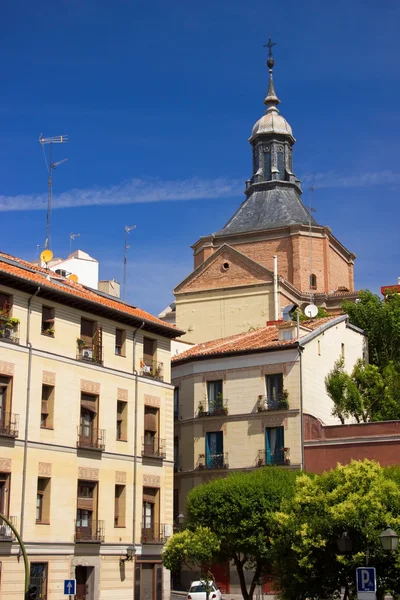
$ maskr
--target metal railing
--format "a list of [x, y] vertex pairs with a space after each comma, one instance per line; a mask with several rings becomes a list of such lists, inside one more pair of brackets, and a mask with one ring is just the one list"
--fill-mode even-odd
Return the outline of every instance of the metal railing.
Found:
[[227, 451], [222, 453], [208, 454], [200, 454], [198, 458], [197, 465], [198, 469], [229, 469], [228, 455]]
[[140, 375], [163, 381], [164, 376], [163, 375], [163, 363], [152, 360], [147, 358], [140, 361]]
[[102, 347], [93, 345], [94, 346], [86, 346], [86, 347], [78, 345], [77, 360], [93, 363], [99, 364], [103, 364], [102, 355]]
[[256, 467], [269, 466], [274, 466], [290, 465], [290, 448], [282, 448], [274, 451], [273, 453], [269, 451], [261, 450], [258, 451], [256, 461]]
[[167, 538], [171, 536], [172, 532], [172, 527], [165, 524], [152, 523], [150, 524], [142, 524], [141, 533], [141, 543], [146, 544], [162, 544], [166, 542]]
[[227, 406], [228, 400], [225, 398], [214, 402], [208, 403], [208, 410], [206, 410], [202, 402], [199, 402], [198, 409], [198, 417], [211, 416], [222, 416], [228, 414], [228, 408]]
[[12, 327], [8, 326], [2, 321], [0, 321], [0, 340], [7, 342], [17, 344], [19, 343], [19, 329], [18, 325]]
[[17, 414], [5, 412], [3, 413], [0, 412], [0, 436], [14, 437], [14, 438], [18, 437], [19, 429], [19, 415]]
[[[0, 542], [3, 541], [13, 541], [17, 538], [16, 537], [9, 525], [0, 517]], [[8, 518], [16, 529], [18, 528], [18, 520], [16, 516], [12, 516]]]
[[260, 412], [270, 410], [285, 410], [289, 409], [289, 403], [287, 397], [278, 398], [278, 400], [272, 400], [265, 396], [258, 396], [258, 411]]
[[100, 429], [86, 425], [78, 425], [78, 433], [77, 446], [80, 448], [92, 449], [102, 451], [105, 449], [105, 445], [106, 433], [105, 429]]
[[162, 439], [155, 437], [153, 439], [149, 439], [144, 437], [142, 439], [142, 456], [149, 457], [164, 458], [166, 457], [165, 444], [165, 439]]
[[104, 521], [101, 521], [93, 519], [80, 519], [75, 521], [75, 542], [95, 542], [100, 543], [104, 542]]

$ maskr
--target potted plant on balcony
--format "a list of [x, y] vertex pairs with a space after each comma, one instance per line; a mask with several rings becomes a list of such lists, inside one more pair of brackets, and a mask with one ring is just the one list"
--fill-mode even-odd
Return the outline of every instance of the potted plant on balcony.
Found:
[[42, 331], [43, 334], [46, 335], [51, 336], [49, 337], [54, 337], [55, 330], [53, 326]]
[[279, 409], [280, 409], [284, 410], [289, 408], [288, 395], [289, 397], [288, 391], [285, 389], [283, 389], [280, 393], [278, 399], [279, 405]]
[[204, 454], [200, 454], [199, 456], [198, 467], [200, 469], [204, 469], [205, 465], [204, 462], [205, 456]]
[[80, 338], [77, 338], [77, 343], [78, 347], [80, 350], [88, 347], [88, 345], [86, 341]]
[[198, 406], [198, 415], [199, 417], [204, 416], [204, 407], [202, 402], [200, 402]]
[[19, 325], [20, 321], [18, 318], [10, 317], [5, 321], [4, 326], [5, 328], [10, 329], [14, 329]]

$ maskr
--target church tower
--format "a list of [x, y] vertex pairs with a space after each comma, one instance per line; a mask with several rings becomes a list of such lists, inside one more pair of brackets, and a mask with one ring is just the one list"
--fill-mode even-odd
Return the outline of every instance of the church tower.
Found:
[[246, 182], [244, 201], [222, 229], [213, 234], [202, 237], [192, 246], [194, 253], [194, 271], [174, 289], [175, 301], [176, 326], [187, 331], [186, 340], [197, 342], [218, 338], [266, 325], [266, 321], [279, 318], [283, 307], [294, 303], [303, 307], [311, 301], [332, 313], [338, 313], [344, 298], [355, 299], [353, 270], [355, 255], [348, 251], [333, 235], [329, 227], [319, 225], [301, 201], [302, 190], [300, 182], [293, 172], [293, 149], [295, 142], [291, 126], [277, 109], [280, 102], [275, 90], [273, 75], [274, 59], [272, 55], [273, 43], [269, 39], [267, 65], [269, 72], [268, 92], [264, 101], [266, 112], [255, 124], [249, 139], [252, 150], [252, 175]]

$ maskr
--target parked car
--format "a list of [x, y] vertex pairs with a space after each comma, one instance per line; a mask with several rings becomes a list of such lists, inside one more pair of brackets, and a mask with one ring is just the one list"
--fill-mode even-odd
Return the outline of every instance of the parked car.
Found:
[[[191, 583], [189, 591], [187, 596], [187, 600], [206, 600], [206, 583], [200, 580], [198, 581], [194, 581]], [[213, 581], [209, 583], [209, 600], [222, 600], [222, 595], [220, 589], [216, 585]]]

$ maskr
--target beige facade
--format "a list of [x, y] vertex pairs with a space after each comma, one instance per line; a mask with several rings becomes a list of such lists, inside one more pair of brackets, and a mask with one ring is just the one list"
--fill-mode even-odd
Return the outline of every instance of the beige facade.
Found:
[[[23, 267], [9, 268], [0, 258], [0, 512], [11, 517], [22, 535], [31, 565], [31, 582], [38, 586], [41, 600], [58, 600], [64, 597], [63, 583], [65, 579], [77, 579], [77, 600], [161, 598], [169, 597], [169, 573], [162, 568], [160, 560], [163, 544], [172, 531], [173, 507], [173, 388], [170, 382], [170, 339], [177, 333], [143, 311], [128, 311], [121, 302], [118, 310], [102, 295], [96, 303], [86, 299], [85, 289], [77, 284], [64, 284], [61, 277], [47, 279], [40, 271], [33, 275]], [[23, 561], [17, 559], [18, 547], [6, 526], [0, 532], [9, 543], [0, 543], [1, 595], [4, 600], [22, 596], [24, 578]], [[119, 562], [133, 544], [136, 553], [134, 561]]]

